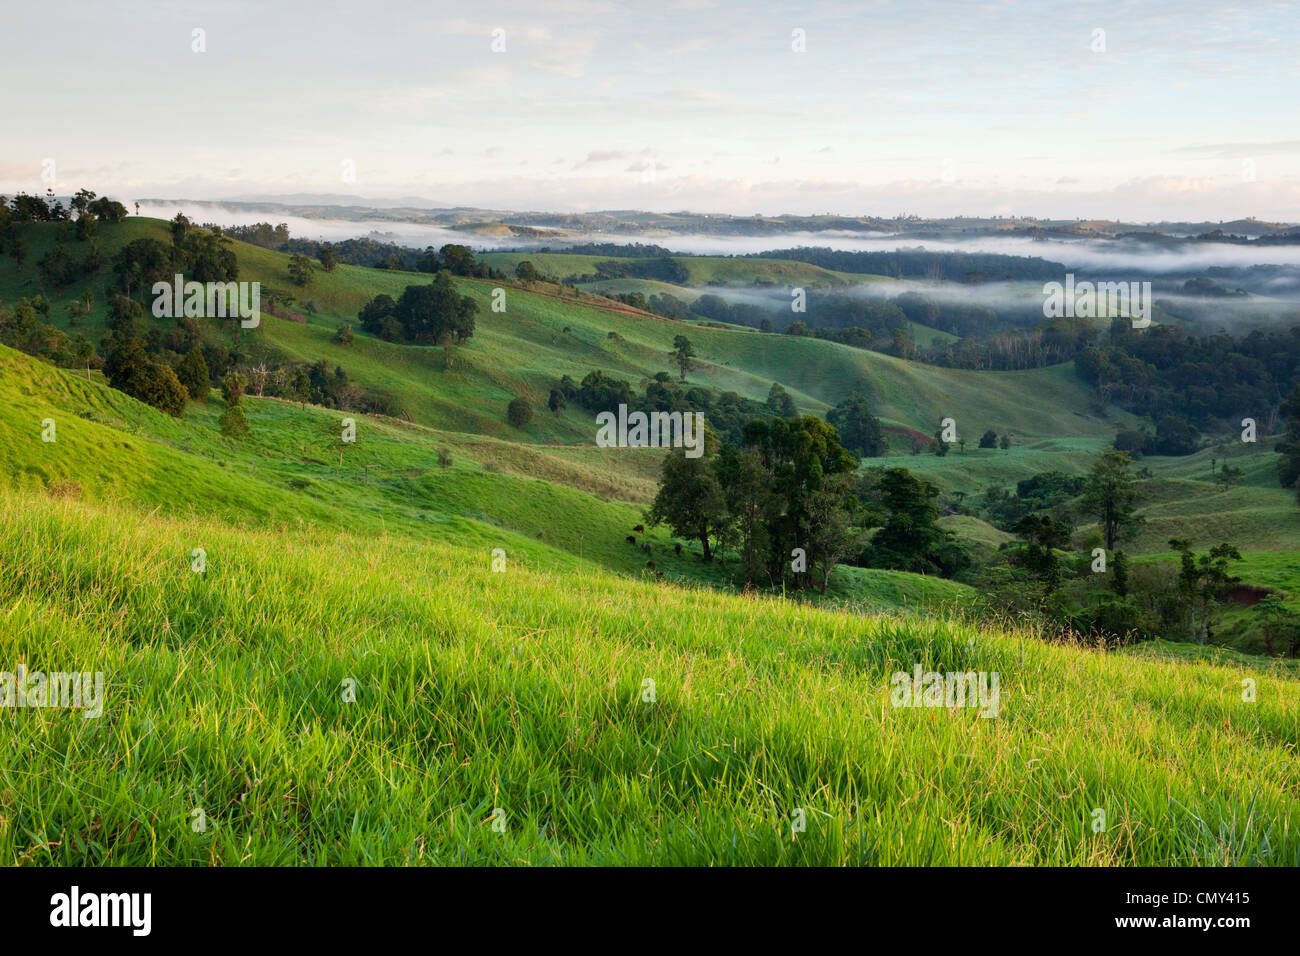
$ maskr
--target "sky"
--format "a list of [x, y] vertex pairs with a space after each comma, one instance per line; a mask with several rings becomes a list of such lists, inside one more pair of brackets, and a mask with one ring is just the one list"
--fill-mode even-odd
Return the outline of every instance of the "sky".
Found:
[[1256, 218], [1300, 223], [1300, 10], [1294, 2], [925, 2], [768, 3], [762, 2], [559, 0], [515, 2], [131, 2], [44, 2], [4, 6], [5, 55], [0, 61], [0, 193], [92, 190], [119, 198], [213, 199], [304, 194], [420, 198], [437, 204], [540, 211], [631, 209], [752, 214], [1011, 215], [1140, 221]]

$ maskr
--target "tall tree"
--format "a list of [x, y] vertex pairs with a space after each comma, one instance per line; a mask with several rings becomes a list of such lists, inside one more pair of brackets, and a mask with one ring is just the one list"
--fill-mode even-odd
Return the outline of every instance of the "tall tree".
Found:
[[695, 353], [692, 343], [684, 335], [678, 335], [674, 337], [673, 350], [670, 354], [679, 367], [681, 380], [685, 381], [687, 372], [691, 370]]
[[696, 458], [686, 457], [684, 448], [672, 450], [664, 459], [660, 487], [646, 517], [651, 527], [666, 522], [676, 536], [700, 541], [704, 561], [711, 561], [713, 556], [711, 540], [722, 532], [728, 519], [723, 491], [713, 471], [711, 456], [706, 439], [706, 453]]
[[826, 416], [827, 422], [835, 427], [845, 448], [862, 457], [877, 457], [885, 454], [887, 447], [882, 428], [879, 421], [871, 412], [866, 398], [860, 392], [854, 392], [829, 411]]
[[192, 399], [201, 401], [205, 399], [211, 386], [209, 369], [201, 349], [197, 347], [192, 347], [177, 367], [177, 376]]
[[1132, 460], [1127, 453], [1108, 446], [1094, 463], [1081, 495], [1081, 504], [1086, 513], [1097, 519], [1103, 533], [1107, 551], [1113, 551], [1118, 537], [1133, 533], [1145, 520], [1135, 512], [1139, 497], [1136, 477], [1131, 470]]
[[1069, 545], [1072, 529], [1068, 523], [1053, 518], [1046, 513], [1027, 515], [1016, 524], [1014, 530], [1025, 543], [1023, 558], [1025, 566], [1035, 578], [1042, 582], [1048, 592], [1054, 591], [1060, 584], [1060, 565], [1055, 550]]
[[1284, 439], [1277, 445], [1277, 450], [1282, 456], [1279, 466], [1279, 479], [1283, 487], [1295, 489], [1300, 500], [1300, 386], [1298, 384], [1281, 406], [1280, 413], [1285, 426]]
[[765, 524], [772, 495], [772, 475], [756, 449], [723, 445], [715, 460], [715, 472], [724, 491], [726, 508], [734, 524], [736, 538], [746, 583], [755, 583], [763, 577], [769, 565], [769, 538]]
[[797, 407], [788, 392], [779, 383], [774, 382], [769, 390], [766, 405], [777, 418], [795, 418], [798, 414]]
[[1220, 595], [1227, 587], [1240, 581], [1238, 577], [1229, 576], [1227, 568], [1229, 560], [1241, 561], [1241, 555], [1235, 547], [1226, 543], [1215, 546], [1206, 554], [1197, 555], [1193, 552], [1187, 539], [1171, 539], [1168, 544], [1180, 554], [1180, 572], [1177, 586], [1183, 596], [1191, 635], [1197, 643], [1207, 643], [1211, 635], [1212, 618]]
[[916, 572], [940, 569], [943, 561], [941, 551], [951, 540], [951, 534], [937, 525], [939, 510], [936, 503], [939, 491], [933, 484], [917, 477], [905, 468], [891, 468], [878, 475], [876, 494], [880, 509], [887, 517], [883, 526], [876, 532], [864, 557], [867, 565]]
[[831, 573], [837, 564], [860, 549], [863, 533], [855, 526], [856, 502], [852, 493], [851, 476], [842, 473], [826, 478], [818, 488], [809, 494], [806, 502], [803, 533], [809, 570], [815, 572], [819, 592], [825, 595]]

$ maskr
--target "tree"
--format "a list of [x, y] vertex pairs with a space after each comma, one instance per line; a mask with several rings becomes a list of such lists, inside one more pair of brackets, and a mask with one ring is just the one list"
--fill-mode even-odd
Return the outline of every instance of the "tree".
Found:
[[686, 457], [684, 448], [672, 450], [663, 461], [660, 487], [645, 519], [652, 527], [666, 522], [676, 536], [700, 541], [704, 562], [712, 561], [711, 539], [724, 531], [728, 519], [724, 494], [711, 466], [711, 454], [706, 442], [706, 453], [696, 458]]
[[1281, 486], [1288, 488], [1295, 488], [1300, 492], [1300, 443], [1300, 384], [1298, 384], [1281, 406], [1279, 411], [1282, 419], [1286, 426], [1283, 439], [1277, 446], [1277, 450], [1282, 456], [1278, 469]]
[[1072, 531], [1071, 525], [1041, 513], [1027, 515], [1015, 525], [1014, 530], [1025, 543], [1023, 557], [1025, 566], [1035, 578], [1044, 584], [1048, 592], [1055, 590], [1060, 582], [1060, 564], [1055, 549], [1068, 547]]
[[999, 446], [1001, 450], [1008, 450], [1011, 446], [1011, 441], [1009, 436], [1004, 434], [999, 441]]
[[323, 269], [328, 273], [333, 273], [337, 267], [338, 261], [337, 255], [332, 245], [328, 243], [324, 243], [319, 247], [317, 257]]
[[1123, 598], [1127, 596], [1129, 591], [1129, 567], [1127, 555], [1122, 551], [1116, 551], [1111, 564], [1111, 589], [1118, 597]]
[[847, 474], [837, 474], [825, 480], [820, 487], [809, 494], [805, 505], [806, 519], [803, 537], [809, 568], [817, 571], [819, 580], [818, 591], [825, 595], [832, 570], [844, 558], [857, 552], [861, 547], [862, 533], [852, 525], [856, 507], [851, 488], [851, 477]]
[[554, 413], [558, 413], [566, 408], [566, 399], [562, 390], [553, 388], [550, 392], [548, 399], [548, 407]]
[[78, 214], [88, 214], [90, 203], [96, 198], [96, 194], [92, 191], [82, 188], [75, 193], [70, 203], [72, 211]]
[[233, 407], [240, 405], [247, 385], [247, 380], [241, 373], [230, 371], [223, 376], [221, 386], [224, 400], [228, 406]]
[[298, 286], [305, 286], [309, 284], [314, 270], [310, 259], [304, 254], [294, 254], [290, 260], [288, 268], [289, 275]]
[[[796, 548], [808, 549], [807, 537], [810, 527], [809, 507], [811, 498], [832, 476], [854, 473], [858, 460], [841, 445], [835, 428], [813, 415], [789, 419], [755, 419], [746, 423], [741, 430], [742, 447], [757, 453], [762, 468], [767, 474], [763, 480], [767, 490], [762, 502], [764, 528], [766, 536], [768, 573], [773, 582], [784, 580], [790, 572], [791, 551]], [[800, 576], [795, 583], [802, 588], [806, 582]], [[724, 479], [724, 490], [731, 491]]]
[[469, 247], [457, 244], [445, 244], [439, 251], [439, 257], [444, 269], [455, 275], [464, 276], [470, 276], [474, 274], [476, 265], [475, 259], [472, 251]]
[[1118, 537], [1132, 534], [1145, 520], [1135, 511], [1139, 495], [1136, 476], [1131, 472], [1131, 457], [1126, 453], [1108, 446], [1094, 463], [1084, 487], [1080, 502], [1085, 513], [1097, 518], [1103, 534], [1107, 551], [1113, 551]]
[[540, 274], [533, 264], [527, 260], [522, 260], [515, 266], [515, 274], [518, 279], [525, 283], [531, 283], [540, 279]]
[[352, 346], [354, 339], [353, 330], [350, 324], [346, 323], [338, 329], [333, 339], [334, 343], [342, 346]]
[[835, 427], [845, 448], [862, 457], [878, 457], [886, 453], [887, 446], [880, 422], [871, 414], [867, 400], [862, 394], [854, 391], [826, 414], [826, 421]]
[[756, 448], [739, 449], [730, 445], [723, 445], [715, 458], [714, 473], [724, 492], [725, 506], [739, 551], [746, 585], [758, 581], [774, 563], [769, 552], [770, 541], [766, 521], [773, 510], [773, 474], [764, 464], [760, 451]]
[[940, 492], [936, 486], [917, 477], [904, 468], [891, 468], [876, 476], [876, 496], [881, 510], [887, 517], [883, 526], [876, 532], [864, 557], [864, 563], [870, 566], [918, 572], [939, 568], [943, 559], [940, 552], [951, 539], [951, 534], [936, 525], [939, 513], [935, 500]]
[[993, 449], [997, 447], [998, 437], [992, 429], [988, 429], [981, 437], [977, 446], [982, 449]]
[[176, 215], [170, 222], [173, 245], [177, 247], [181, 247], [188, 231], [192, 228], [193, 224], [183, 213], [178, 211]]
[[129, 296], [138, 290], [149, 290], [157, 282], [172, 282], [177, 267], [176, 250], [153, 238], [141, 238], [132, 241], [122, 248], [114, 258], [113, 263], [116, 290]]
[[777, 418], [792, 418], [797, 417], [798, 411], [794, 402], [785, 389], [778, 383], [774, 382], [769, 390], [766, 405]]
[[103, 197], [88, 202], [86, 209], [100, 220], [112, 223], [120, 223], [127, 214], [127, 209], [119, 202]]
[[178, 418], [182, 417], [186, 406], [188, 394], [171, 367], [150, 361], [139, 369], [132, 377], [129, 383], [128, 394], [168, 414]]
[[250, 432], [250, 427], [244, 412], [240, 406], [236, 405], [228, 408], [219, 419], [219, 425], [222, 435], [227, 438], [234, 440], [247, 436]]
[[407, 286], [393, 308], [393, 315], [400, 324], [403, 336], [409, 341], [426, 344], [434, 344], [440, 341], [443, 333], [450, 333], [456, 341], [465, 341], [473, 335], [478, 307], [471, 297], [459, 295], [449, 273], [445, 270], [439, 272], [431, 284]]
[[1192, 454], [1199, 449], [1200, 434], [1186, 419], [1172, 415], [1166, 415], [1161, 418], [1157, 424], [1156, 434], [1152, 442], [1152, 450], [1156, 455], [1181, 456]]
[[105, 356], [103, 371], [109, 384], [113, 388], [130, 394], [131, 381], [138, 372], [152, 362], [144, 348], [143, 339], [127, 334], [113, 332], [101, 343]]
[[1224, 543], [1214, 547], [1207, 554], [1197, 555], [1193, 552], [1187, 539], [1171, 539], [1168, 544], [1180, 554], [1180, 570], [1177, 586], [1187, 610], [1190, 634], [1197, 643], [1207, 643], [1211, 635], [1211, 627], [1214, 608], [1222, 591], [1231, 585], [1239, 582], [1240, 578], [1230, 576], [1227, 572], [1228, 560], [1241, 561], [1241, 555], [1233, 545]]
[[1270, 656], [1276, 656], [1278, 642], [1285, 642], [1287, 656], [1296, 657], [1300, 647], [1300, 619], [1285, 606], [1283, 598], [1275, 592], [1265, 596], [1253, 609], [1262, 620], [1261, 626], [1266, 652]]
[[685, 381], [687, 373], [692, 369], [692, 362], [696, 354], [692, 344], [685, 336], [676, 335], [673, 342], [673, 350], [670, 354], [679, 367], [681, 380]]
[[192, 399], [200, 401], [205, 399], [211, 386], [211, 380], [208, 366], [201, 350], [197, 347], [192, 347], [177, 367], [177, 377], [185, 388]]
[[395, 319], [396, 302], [390, 295], [380, 293], [362, 308], [358, 314], [358, 321], [364, 330], [389, 341], [399, 340], [403, 334], [402, 324]]
[[530, 403], [522, 397], [518, 397], [510, 402], [507, 409], [507, 420], [510, 425], [516, 428], [523, 428], [533, 420], [533, 409]]

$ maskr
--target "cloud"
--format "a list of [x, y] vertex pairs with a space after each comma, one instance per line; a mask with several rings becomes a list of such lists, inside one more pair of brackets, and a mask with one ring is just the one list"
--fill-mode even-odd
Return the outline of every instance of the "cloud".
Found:
[[628, 155], [626, 152], [615, 150], [598, 150], [594, 151], [590, 151], [585, 159], [573, 164], [572, 169], [576, 170], [603, 163], [624, 158]]
[[1182, 154], [1216, 158], [1244, 158], [1267, 155], [1289, 155], [1300, 154], [1300, 140], [1289, 141], [1211, 144], [1183, 147], [1165, 151], [1174, 154]]

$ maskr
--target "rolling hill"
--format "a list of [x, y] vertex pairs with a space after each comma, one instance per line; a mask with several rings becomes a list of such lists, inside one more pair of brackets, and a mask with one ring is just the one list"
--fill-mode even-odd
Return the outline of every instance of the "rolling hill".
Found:
[[[1068, 367], [1013, 374], [935, 369], [822, 341], [674, 322], [551, 290], [458, 279], [481, 308], [477, 333], [446, 370], [440, 348], [391, 345], [359, 333], [352, 346], [334, 345], [333, 334], [372, 296], [428, 277], [342, 266], [295, 291], [301, 323], [265, 315], [255, 340], [274, 355], [343, 364], [356, 380], [396, 395], [405, 417], [348, 414], [271, 398], [245, 397], [250, 437], [223, 439], [215, 394], [175, 420], [107, 387], [99, 374], [60, 369], [0, 346], [0, 615], [9, 657], [33, 671], [103, 671], [105, 717], [0, 708], [0, 861], [21, 864], [365, 864], [578, 863], [1295, 865], [1300, 860], [1297, 673], [1284, 662], [1163, 645], [1123, 654], [1049, 641], [1029, 625], [971, 621], [972, 587], [919, 574], [840, 567], [824, 600], [735, 592], [727, 564], [706, 565], [660, 530], [642, 536], [664, 578], [647, 571], [645, 553], [624, 541], [655, 489], [659, 451], [595, 448], [590, 415], [541, 411], [524, 430], [505, 423], [505, 403], [522, 394], [540, 406], [558, 376], [601, 369], [639, 382], [666, 368], [673, 336], [688, 333], [703, 359], [690, 381], [763, 401], [773, 380], [783, 383], [803, 411], [820, 412], [861, 383], [889, 425], [928, 434], [947, 415], [969, 436], [990, 427], [1015, 433], [1013, 449], [885, 458], [941, 482], [947, 495], [1058, 468], [1081, 471], [1127, 415], [1096, 411]], [[1263, 541], [1273, 498], [1261, 453], [1236, 498], [1219, 498], [1196, 461], [1152, 462], [1159, 520], [1232, 512]], [[958, 707], [890, 707], [892, 675], [922, 669], [998, 674], [998, 719]], [[239, 244], [240, 278], [288, 289], [287, 256]], [[32, 266], [49, 234], [33, 240], [25, 268], [0, 258], [0, 300], [42, 292]], [[105, 254], [138, 236], [166, 237], [165, 223], [131, 219], [101, 237]], [[945, 523], [991, 550], [1005, 534], [962, 515]], [[54, 296], [51, 319], [68, 323], [62, 306], [85, 287], [77, 283]], [[97, 339], [106, 318], [102, 300], [78, 328]], [[1290, 581], [1284, 551], [1258, 573]], [[356, 444], [337, 443], [342, 417], [357, 420]], [[496, 287], [506, 287], [507, 311], [490, 311]]]

